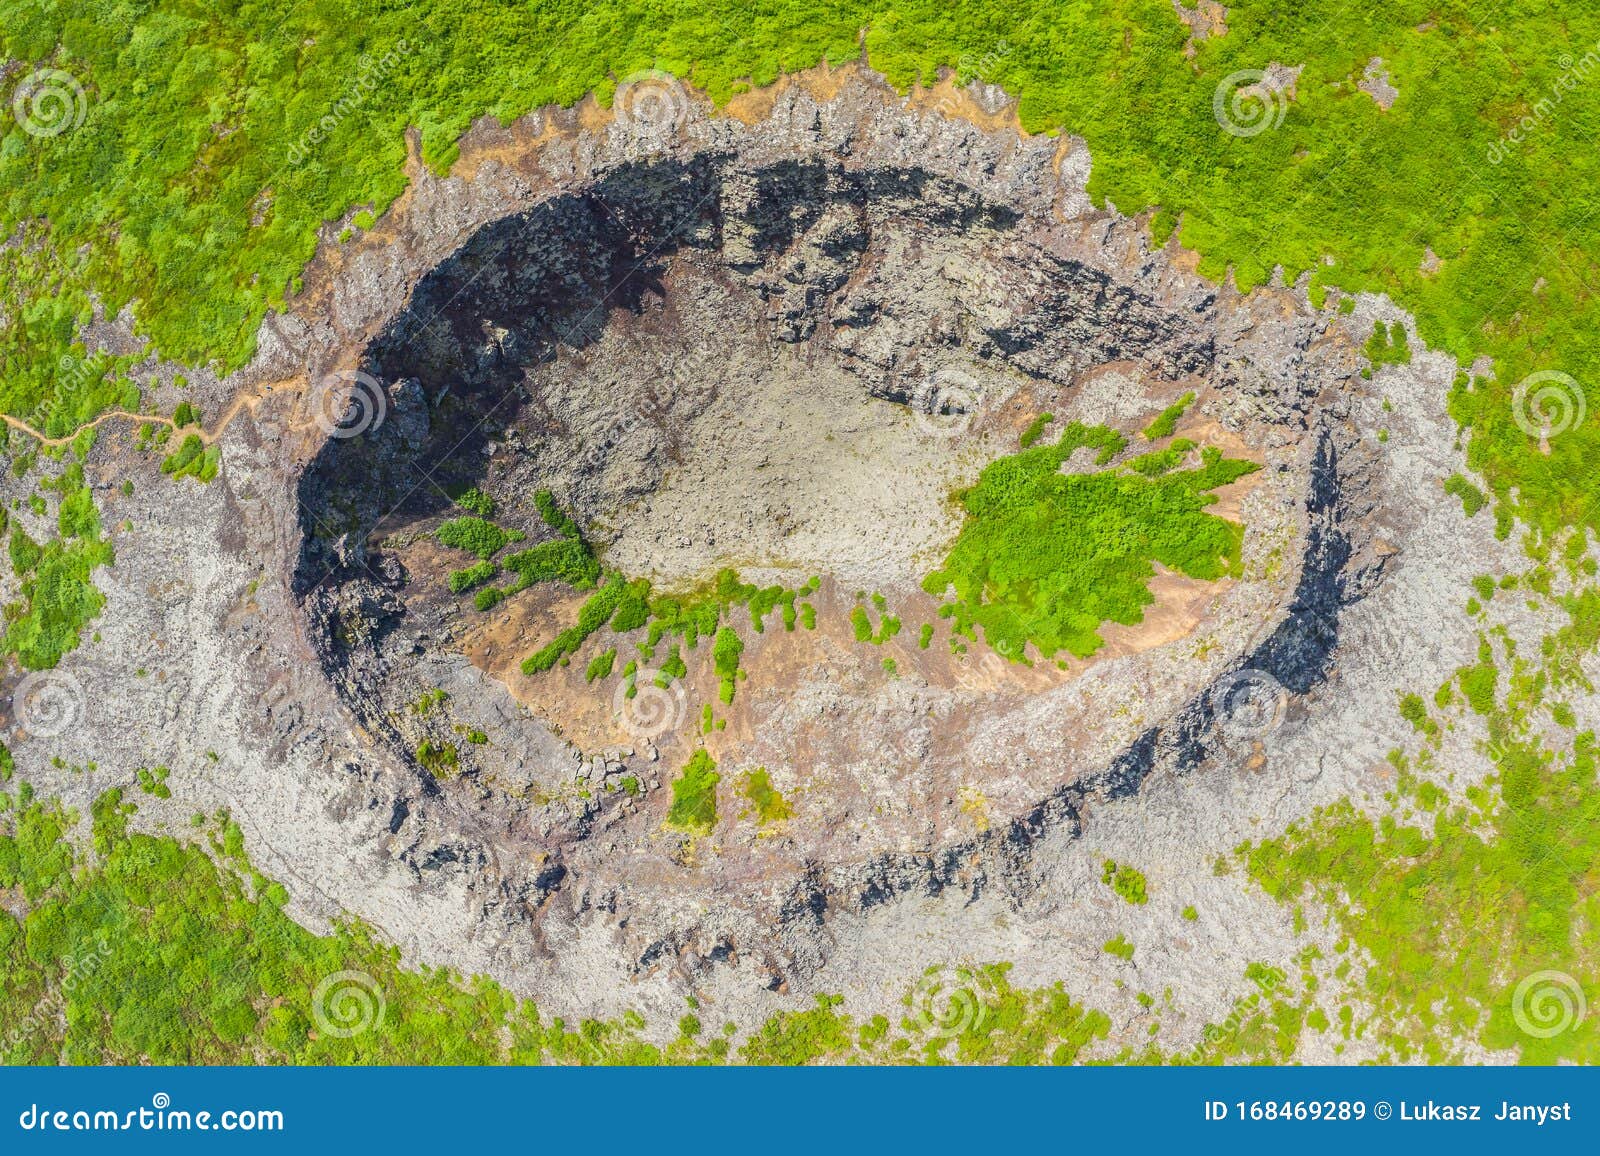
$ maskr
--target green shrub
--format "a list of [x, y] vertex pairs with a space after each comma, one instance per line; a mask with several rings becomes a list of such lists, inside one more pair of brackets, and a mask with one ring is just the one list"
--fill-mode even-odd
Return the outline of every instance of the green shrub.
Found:
[[1153, 441], [1171, 436], [1178, 422], [1195, 399], [1195, 392], [1187, 392], [1176, 402], [1162, 411], [1142, 433], [1146, 440]]
[[219, 469], [221, 449], [219, 445], [205, 446], [198, 435], [190, 434], [185, 437], [178, 450], [164, 459], [161, 466], [162, 472], [176, 479], [191, 477], [202, 483], [208, 483], [214, 479]]
[[1472, 517], [1488, 502], [1487, 496], [1461, 473], [1455, 473], [1445, 480], [1444, 487], [1446, 492], [1455, 496], [1461, 500], [1466, 517]]
[[1048, 412], [1037, 415], [1020, 436], [1020, 448], [1026, 449], [1033, 445], [1039, 438], [1047, 425], [1054, 421], [1054, 415]]
[[606, 679], [612, 672], [617, 654], [616, 648], [610, 648], [591, 659], [586, 670], [586, 682], [592, 683], [598, 679]]
[[516, 540], [515, 532], [508, 532], [483, 518], [472, 516], [463, 516], [448, 520], [440, 525], [435, 532], [436, 539], [444, 546], [473, 553], [483, 560], [489, 560], [510, 542]]
[[473, 589], [494, 578], [499, 571], [498, 564], [489, 560], [484, 560], [463, 569], [451, 572], [448, 579], [448, 586], [452, 593], [462, 593]]
[[[1215, 497], [1208, 492], [1260, 468], [1252, 462], [1226, 459], [1212, 446], [1203, 450], [1200, 468], [1168, 472], [1154, 478], [1118, 470], [1064, 475], [1059, 467], [1078, 448], [1099, 448], [1102, 463], [1124, 449], [1124, 439], [1112, 429], [1070, 423], [1055, 445], [1037, 446], [988, 464], [973, 487], [959, 495], [967, 517], [944, 565], [925, 579], [924, 590], [938, 598], [953, 590], [954, 600], [940, 610], [952, 618], [955, 632], [972, 637], [973, 627], [982, 626], [989, 645], [1014, 661], [1021, 661], [1030, 642], [1048, 659], [1062, 649], [1086, 658], [1103, 644], [1097, 628], [1106, 620], [1129, 625], [1142, 621], [1156, 562], [1191, 577], [1212, 580], [1239, 569], [1243, 527], [1206, 512]], [[851, 614], [859, 638], [863, 615]]]
[[418, 746], [415, 753], [418, 762], [437, 778], [446, 779], [453, 777], [458, 768], [458, 752], [454, 744], [437, 744], [425, 739]]
[[460, 494], [454, 499], [456, 504], [470, 513], [485, 519], [492, 518], [496, 511], [496, 505], [492, 497], [480, 489], [473, 486]]
[[1103, 865], [1102, 882], [1110, 886], [1116, 894], [1127, 902], [1134, 905], [1142, 905], [1148, 903], [1147, 882], [1143, 874], [1136, 869], [1126, 864], [1121, 865], [1108, 858]]
[[717, 822], [716, 786], [721, 778], [715, 770], [716, 764], [702, 747], [696, 750], [672, 785], [673, 798], [667, 815], [667, 826], [701, 836], [710, 834]]

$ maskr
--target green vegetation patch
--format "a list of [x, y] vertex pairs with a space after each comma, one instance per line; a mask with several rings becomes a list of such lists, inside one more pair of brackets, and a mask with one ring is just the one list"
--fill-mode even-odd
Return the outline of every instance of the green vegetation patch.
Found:
[[1135, 950], [1134, 945], [1120, 934], [1103, 944], [1103, 950], [1107, 953], [1126, 961], [1131, 961]]
[[437, 778], [448, 779], [454, 776], [458, 771], [459, 753], [453, 743], [437, 744], [425, 738], [418, 746], [415, 753], [418, 762]]
[[1020, 448], [1026, 449], [1030, 447], [1040, 438], [1046, 427], [1055, 420], [1053, 413], [1046, 412], [1040, 414], [1033, 419], [1020, 436]]
[[765, 826], [792, 818], [793, 814], [792, 807], [778, 790], [772, 786], [769, 774], [765, 766], [744, 772], [740, 779], [739, 792], [751, 805], [752, 810], [746, 815], [753, 813], [759, 826]]
[[1131, 865], [1119, 864], [1107, 858], [1103, 865], [1102, 882], [1111, 887], [1116, 894], [1130, 904], [1142, 905], [1148, 902], [1146, 877]]
[[473, 514], [485, 519], [492, 518], [496, 511], [496, 504], [491, 496], [478, 488], [474, 487], [465, 490], [453, 499], [457, 505]]
[[708, 835], [714, 828], [718, 820], [716, 788], [721, 776], [716, 772], [716, 764], [707, 751], [702, 748], [695, 751], [676, 780], [671, 784], [673, 798], [667, 815], [667, 826], [698, 835]]
[[1479, 488], [1463, 475], [1458, 472], [1449, 476], [1443, 484], [1446, 492], [1459, 498], [1462, 503], [1464, 513], [1469, 517], [1476, 515], [1487, 503], [1488, 498]]
[[221, 446], [216, 444], [206, 447], [198, 435], [188, 434], [177, 450], [162, 461], [161, 471], [175, 479], [191, 477], [202, 483], [208, 483], [215, 478], [220, 467]]
[[56, 524], [61, 536], [42, 545], [31, 539], [20, 524], [11, 523], [8, 553], [15, 573], [21, 579], [19, 599], [4, 608], [5, 629], [0, 648], [15, 655], [24, 668], [34, 670], [54, 667], [63, 655], [79, 646], [81, 630], [100, 612], [106, 600], [90, 578], [94, 568], [115, 562], [112, 545], [99, 537], [100, 521], [79, 462], [72, 462], [60, 476], [43, 484], [61, 495]]
[[944, 566], [927, 577], [923, 587], [937, 598], [954, 591], [954, 600], [940, 608], [959, 632], [975, 638], [974, 627], [982, 627], [989, 645], [1013, 660], [1023, 660], [1025, 644], [1032, 643], [1046, 659], [1063, 649], [1086, 658], [1103, 644], [1097, 629], [1103, 621], [1137, 624], [1153, 598], [1147, 589], [1156, 562], [1191, 577], [1212, 580], [1238, 571], [1244, 527], [1206, 512], [1216, 497], [1208, 492], [1260, 468], [1253, 462], [1224, 458], [1218, 449], [1206, 447], [1199, 469], [1165, 471], [1156, 477], [1115, 469], [1083, 474], [1061, 474], [1061, 466], [1079, 448], [1097, 449], [1102, 465], [1126, 447], [1125, 439], [1113, 429], [1071, 423], [1056, 444], [1035, 446], [989, 464], [973, 487], [958, 496], [968, 516]]
[[475, 554], [482, 560], [489, 560], [509, 543], [518, 540], [522, 535], [517, 531], [507, 531], [483, 518], [469, 515], [450, 519], [440, 525], [434, 533], [441, 545]]
[[1187, 392], [1172, 405], [1164, 409], [1142, 433], [1146, 440], [1155, 441], [1171, 436], [1175, 430], [1177, 423], [1195, 399], [1195, 392]]
[[1370, 362], [1370, 367], [1363, 375], [1370, 377], [1374, 371], [1386, 365], [1405, 365], [1411, 362], [1411, 353], [1404, 324], [1398, 321], [1387, 327], [1380, 321], [1375, 324], [1374, 329], [1363, 349]]
[[499, 572], [499, 566], [493, 560], [482, 560], [468, 567], [451, 572], [448, 579], [448, 586], [452, 593], [461, 593], [472, 590], [493, 579]]

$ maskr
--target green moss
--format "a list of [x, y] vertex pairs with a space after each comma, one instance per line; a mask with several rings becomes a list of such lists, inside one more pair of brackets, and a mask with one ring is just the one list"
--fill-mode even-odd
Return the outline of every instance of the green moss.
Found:
[[1172, 405], [1163, 410], [1142, 433], [1146, 440], [1155, 441], [1171, 436], [1178, 422], [1195, 399], [1195, 393], [1187, 392]]
[[509, 543], [515, 540], [516, 531], [507, 532], [486, 519], [475, 516], [464, 516], [447, 520], [435, 530], [435, 537], [444, 546], [469, 552], [486, 561], [490, 559]]
[[585, 677], [587, 682], [591, 682], [609, 677], [612, 672], [617, 655], [617, 650], [613, 647], [604, 651], [593, 658], [587, 666]]
[[220, 464], [221, 445], [205, 446], [198, 435], [190, 434], [185, 437], [178, 450], [164, 459], [161, 466], [161, 471], [175, 479], [191, 477], [202, 483], [208, 483], [216, 477]]
[[415, 752], [417, 762], [438, 778], [445, 779], [453, 777], [457, 770], [459, 758], [457, 748], [452, 744], [437, 744], [425, 739], [420, 743]]
[[1119, 934], [1112, 939], [1105, 942], [1102, 948], [1105, 952], [1126, 961], [1131, 961], [1135, 950], [1134, 945]]
[[717, 823], [716, 786], [720, 779], [715, 762], [702, 747], [695, 751], [672, 786], [673, 799], [668, 811], [667, 826], [698, 835], [709, 835]]
[[953, 589], [955, 601], [943, 609], [961, 634], [981, 625], [990, 646], [1016, 661], [1030, 642], [1048, 659], [1064, 648], [1081, 658], [1092, 654], [1103, 643], [1097, 629], [1104, 620], [1135, 625], [1152, 599], [1147, 589], [1156, 562], [1195, 578], [1214, 579], [1238, 570], [1243, 527], [1204, 511], [1216, 499], [1208, 492], [1259, 468], [1253, 463], [1226, 459], [1208, 447], [1198, 469], [1166, 473], [1157, 479], [1113, 469], [1089, 474], [1062, 474], [1059, 467], [1079, 448], [1096, 448], [1104, 461], [1124, 448], [1123, 438], [1113, 430], [1071, 423], [1054, 446], [1037, 446], [989, 464], [971, 489], [959, 495], [967, 516], [945, 565], [925, 579], [924, 588], [938, 598]]
[[1124, 864], [1120, 865], [1113, 860], [1107, 859], [1103, 865], [1102, 882], [1111, 887], [1116, 894], [1127, 902], [1134, 905], [1142, 905], [1148, 903], [1147, 882], [1143, 874], [1131, 866]]
[[766, 767], [759, 767], [742, 774], [739, 784], [739, 793], [751, 804], [752, 812], [745, 812], [746, 816], [753, 813], [759, 826], [764, 826], [789, 819], [793, 814], [792, 808], [779, 791], [772, 786]]
[[1022, 433], [1019, 440], [1020, 448], [1025, 449], [1033, 445], [1043, 433], [1046, 427], [1055, 420], [1053, 414], [1046, 412], [1037, 416]]
[[1460, 499], [1466, 516], [1471, 517], [1481, 510], [1488, 500], [1486, 495], [1463, 475], [1455, 472], [1444, 483], [1444, 490]]

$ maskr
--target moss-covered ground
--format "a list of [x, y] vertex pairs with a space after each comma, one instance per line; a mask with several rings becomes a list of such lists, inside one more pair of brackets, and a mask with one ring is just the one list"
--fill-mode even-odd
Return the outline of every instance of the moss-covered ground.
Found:
[[960, 499], [967, 517], [944, 565], [928, 577], [923, 586], [934, 597], [953, 596], [941, 609], [956, 631], [974, 638], [980, 627], [989, 646], [1014, 660], [1023, 660], [1029, 644], [1047, 659], [1064, 649], [1081, 658], [1092, 654], [1104, 643], [1098, 629], [1106, 621], [1132, 625], [1143, 620], [1143, 608], [1155, 600], [1147, 588], [1157, 563], [1194, 578], [1215, 579], [1239, 569], [1243, 527], [1207, 512], [1215, 489], [1259, 468], [1254, 463], [1226, 458], [1209, 447], [1196, 468], [1176, 469], [1190, 445], [1154, 464], [1081, 473], [1063, 473], [1061, 468], [1078, 450], [1093, 450], [1102, 464], [1124, 450], [1127, 440], [1113, 429], [1070, 423], [1053, 444], [1037, 444], [991, 463]]

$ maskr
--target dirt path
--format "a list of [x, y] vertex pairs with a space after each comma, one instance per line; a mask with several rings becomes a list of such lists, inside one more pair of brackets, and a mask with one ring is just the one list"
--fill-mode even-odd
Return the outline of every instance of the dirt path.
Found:
[[[49, 437], [20, 419], [7, 414], [0, 414], [0, 422], [35, 439], [43, 446], [55, 447], [69, 444], [84, 431], [114, 420], [126, 420], [139, 424], [158, 424], [177, 432], [179, 428], [172, 418], [117, 409], [106, 411], [67, 434], [59, 437]], [[281, 387], [302, 384], [306, 380], [302, 375], [269, 382], [259, 388], [238, 394], [210, 431], [197, 426], [190, 431], [204, 444], [210, 445], [220, 438], [235, 418], [247, 408], [253, 411], [256, 405]], [[305, 424], [297, 422], [297, 428]]]

